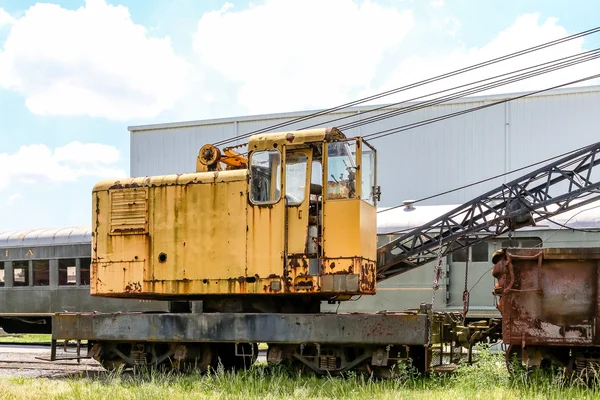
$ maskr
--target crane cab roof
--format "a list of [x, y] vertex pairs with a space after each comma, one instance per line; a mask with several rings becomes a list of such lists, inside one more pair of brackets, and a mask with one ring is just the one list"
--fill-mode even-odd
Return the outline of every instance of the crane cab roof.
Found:
[[274, 133], [264, 133], [251, 136], [248, 145], [248, 151], [269, 150], [284, 146], [300, 146], [306, 143], [317, 142], [341, 140], [346, 138], [344, 134], [338, 129], [334, 127], [324, 128], [282, 132]]

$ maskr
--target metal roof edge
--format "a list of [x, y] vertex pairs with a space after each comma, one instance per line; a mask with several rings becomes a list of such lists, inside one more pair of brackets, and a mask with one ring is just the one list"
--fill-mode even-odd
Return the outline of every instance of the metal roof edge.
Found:
[[[236, 122], [248, 122], [260, 120], [271, 120], [284, 119], [292, 117], [299, 117], [325, 110], [323, 109], [314, 109], [280, 113], [264, 114], [197, 120], [129, 126], [127, 128], [132, 134], [141, 131], [160, 130], [165, 129], [226, 124]], [[438, 105], [479, 102], [498, 100], [521, 95], [531, 92], [532, 91], [516, 92], [495, 94], [476, 96], [470, 96], [452, 100]], [[535, 94], [530, 97], [540, 97], [569, 94], [596, 92], [600, 92], [600, 85], [568, 87], [550, 90], [545, 92]], [[399, 108], [395, 104], [384, 104], [350, 107], [334, 112], [337, 114], [358, 112], [380, 107]], [[403, 104], [403, 108], [408, 104], [413, 104], [419, 102], [408, 102]], [[287, 130], [282, 127], [281, 131]]]

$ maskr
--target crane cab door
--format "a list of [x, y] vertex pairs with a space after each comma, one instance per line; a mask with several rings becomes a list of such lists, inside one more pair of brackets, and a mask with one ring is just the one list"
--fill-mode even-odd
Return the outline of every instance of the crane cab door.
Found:
[[309, 215], [311, 200], [310, 188], [311, 184], [311, 169], [312, 153], [310, 149], [295, 149], [286, 151], [285, 166], [286, 240], [286, 246], [288, 263], [287, 268], [307, 270], [303, 273], [308, 273], [309, 257], [316, 259], [317, 255], [314, 246], [309, 246], [309, 219], [313, 220]]
[[[246, 282], [259, 282], [261, 288], [268, 292], [281, 292], [285, 289], [283, 273], [283, 263], [285, 252], [285, 203], [282, 193], [283, 182], [282, 171], [284, 163], [282, 153], [278, 150], [262, 150], [251, 153], [249, 163], [250, 175], [248, 191], [247, 226]], [[243, 250], [231, 248], [232, 252]]]

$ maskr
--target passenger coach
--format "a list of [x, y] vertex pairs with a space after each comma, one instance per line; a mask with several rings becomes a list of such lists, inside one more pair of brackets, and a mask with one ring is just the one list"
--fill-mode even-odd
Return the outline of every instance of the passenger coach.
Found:
[[90, 227], [70, 227], [58, 229], [42, 229], [4, 232], [0, 234], [0, 326], [6, 333], [51, 333], [51, 314], [57, 312], [65, 312], [95, 311], [102, 312], [133, 311], [164, 311], [168, 308], [165, 302], [118, 299], [97, 298], [90, 296], [91, 231]]

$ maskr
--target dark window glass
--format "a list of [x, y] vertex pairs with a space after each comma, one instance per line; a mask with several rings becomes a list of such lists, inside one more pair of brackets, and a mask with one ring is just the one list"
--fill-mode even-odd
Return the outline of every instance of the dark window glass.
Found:
[[76, 259], [60, 259], [59, 262], [59, 286], [76, 285]]
[[[471, 246], [470, 250], [471, 256], [470, 260], [473, 262], [488, 262], [488, 244], [485, 242], [481, 242]], [[465, 247], [461, 249], [457, 250], [452, 253], [452, 262], [466, 262], [467, 252]]]
[[13, 261], [13, 286], [17, 287], [18, 286], [29, 286], [29, 261]]
[[49, 286], [50, 283], [49, 278], [50, 275], [49, 260], [34, 260], [33, 263], [33, 286]]
[[3, 287], [5, 284], [5, 279], [4, 262], [0, 262], [0, 287]]
[[466, 262], [466, 250], [465, 248], [461, 248], [463, 249], [455, 250], [452, 254], [452, 261], [455, 262]]
[[521, 239], [517, 239], [507, 240], [502, 241], [502, 248], [512, 247], [515, 248], [532, 248], [541, 247], [542, 243], [541, 239], [537, 238], [525, 238]]
[[80, 260], [80, 285], [90, 285], [90, 269], [91, 259], [89, 258], [83, 258], [81, 259]]
[[488, 244], [485, 242], [481, 242], [476, 244], [471, 248], [471, 260], [474, 262], [487, 262], [488, 260]]
[[530, 248], [541, 247], [542, 243], [541, 239], [535, 238], [532, 238], [528, 239], [522, 239], [520, 242], [520, 247], [526, 248]]

